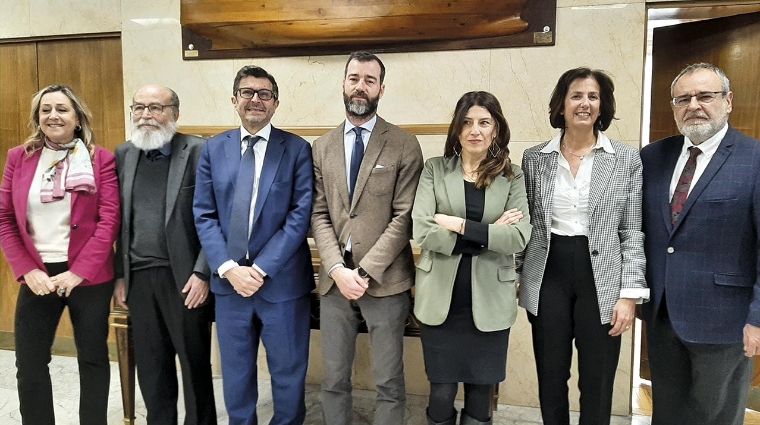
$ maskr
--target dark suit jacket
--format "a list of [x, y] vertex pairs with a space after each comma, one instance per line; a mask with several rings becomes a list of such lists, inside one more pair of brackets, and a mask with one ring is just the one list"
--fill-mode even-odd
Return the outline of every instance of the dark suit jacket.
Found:
[[[297, 298], [310, 292], [315, 287], [310, 251], [306, 239], [309, 227], [313, 186], [312, 158], [310, 144], [300, 137], [272, 127], [261, 172], [249, 249], [251, 260], [267, 274], [263, 285], [257, 293], [270, 302], [279, 302]], [[198, 166], [193, 210], [199, 238], [205, 250], [212, 273], [211, 290], [218, 294], [233, 294], [234, 290], [229, 281], [220, 277], [215, 271], [229, 258], [226, 247], [227, 233], [231, 220], [246, 220], [248, 217], [232, 217], [231, 213], [241, 152], [240, 128], [213, 137], [206, 142]]]
[[373, 296], [386, 296], [401, 293], [412, 287], [414, 279], [414, 260], [409, 241], [412, 233], [411, 212], [423, 163], [421, 149], [416, 137], [379, 117], [371, 134], [360, 169], [351, 204], [349, 201], [344, 146], [344, 124], [314, 141], [314, 158], [315, 188], [312, 227], [315, 241], [319, 250], [322, 264], [319, 280], [319, 293], [326, 294], [334, 282], [327, 274], [332, 265], [342, 262], [347, 241], [351, 236], [353, 261], [368, 272], [371, 278], [367, 292]]
[[[93, 162], [93, 169], [97, 193], [85, 194], [81, 192], [72, 192], [71, 199], [70, 238], [68, 252], [69, 271], [85, 279], [80, 286], [104, 283], [113, 279], [113, 244], [119, 228], [119, 199], [114, 157], [112, 153], [98, 146]], [[41, 153], [39, 150], [30, 156], [26, 155], [23, 145], [9, 150], [0, 191], [0, 244], [17, 280], [21, 282], [25, 274], [36, 268], [47, 271], [30, 235], [27, 230], [27, 211], [29, 192]]]
[[675, 226], [671, 226], [669, 190], [672, 175], [684, 142], [683, 136], [673, 136], [646, 146], [641, 153], [643, 164], [643, 204], [647, 281], [651, 289], [651, 302], [644, 307], [645, 318], [653, 318], [665, 297], [670, 320], [677, 335], [684, 341], [709, 344], [742, 343], [745, 323], [760, 326], [760, 285], [758, 279], [758, 239], [760, 235], [760, 143], [730, 128], [703, 174], [693, 187]]
[[[180, 293], [193, 272], [207, 276], [211, 274], [195, 230], [192, 207], [196, 169], [203, 145], [203, 139], [178, 133], [173, 137], [165, 201], [165, 231], [171, 266], [177, 288]], [[128, 290], [130, 282], [130, 267], [129, 248], [131, 244], [131, 216], [133, 193], [133, 185], [139, 157], [142, 151], [128, 141], [117, 147], [115, 151], [120, 188], [122, 211], [122, 225], [117, 244], [116, 278], [125, 278]]]

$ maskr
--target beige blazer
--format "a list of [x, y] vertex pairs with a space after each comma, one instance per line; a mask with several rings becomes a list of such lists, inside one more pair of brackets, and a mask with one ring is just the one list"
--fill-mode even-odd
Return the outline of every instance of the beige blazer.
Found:
[[416, 137], [378, 117], [376, 124], [370, 136], [357, 180], [352, 203], [349, 202], [345, 161], [344, 142], [344, 123], [316, 140], [313, 145], [313, 155], [315, 178], [315, 189], [311, 222], [313, 235], [321, 258], [321, 265], [318, 287], [320, 294], [326, 294], [334, 282], [328, 275], [329, 268], [338, 263], [342, 263], [347, 241], [351, 237], [353, 258], [357, 266], [361, 266], [371, 276], [367, 293], [373, 296], [386, 296], [400, 293], [412, 288], [414, 280], [414, 260], [410, 244], [411, 234], [411, 210], [423, 162], [421, 149]]
[[[515, 261], [514, 254], [523, 251], [532, 235], [523, 172], [517, 165], [511, 165], [515, 176], [512, 180], [500, 175], [486, 188], [484, 212], [482, 222], [489, 224], [487, 250], [472, 259], [472, 306], [474, 323], [479, 330], [486, 332], [507, 329], [514, 324], [517, 312]], [[462, 256], [452, 254], [458, 235], [441, 227], [433, 219], [434, 214], [439, 213], [466, 218], [466, 208], [461, 159], [457, 156], [450, 158], [438, 157], [427, 160], [420, 180], [412, 213], [414, 239], [423, 249], [417, 266], [414, 314], [422, 323], [435, 326], [443, 323], [448, 315], [456, 273]], [[492, 225], [503, 213], [512, 208], [518, 208], [525, 217], [515, 225]]]

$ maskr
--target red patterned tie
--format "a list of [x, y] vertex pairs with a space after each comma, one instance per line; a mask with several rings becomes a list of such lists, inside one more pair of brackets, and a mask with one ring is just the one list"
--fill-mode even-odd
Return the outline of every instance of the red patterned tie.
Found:
[[676, 187], [670, 204], [671, 210], [671, 220], [673, 226], [676, 223], [687, 199], [690, 187], [695, 173], [697, 161], [697, 157], [702, 151], [698, 148], [694, 146], [689, 148], [690, 154], [689, 158], [686, 163], [681, 174]]

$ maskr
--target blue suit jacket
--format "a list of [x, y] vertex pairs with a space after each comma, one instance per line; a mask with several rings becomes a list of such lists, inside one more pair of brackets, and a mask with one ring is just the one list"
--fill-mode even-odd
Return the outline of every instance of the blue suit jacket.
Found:
[[654, 143], [642, 149], [643, 175], [643, 224], [647, 265], [647, 281], [651, 291], [651, 302], [644, 305], [645, 319], [653, 319], [664, 297], [674, 330], [681, 339], [688, 342], [711, 344], [742, 343], [745, 323], [760, 326], [760, 284], [758, 280], [760, 215], [760, 143], [730, 127], [708, 166], [693, 188], [675, 226], [671, 226], [669, 190], [672, 175], [684, 142], [683, 136], [674, 136]]
[[[257, 293], [270, 302], [281, 302], [305, 295], [315, 287], [310, 252], [306, 239], [310, 223], [313, 183], [311, 147], [304, 139], [273, 127], [268, 143], [260, 178], [251, 237], [249, 241], [251, 260], [267, 274], [262, 287]], [[221, 278], [215, 271], [229, 258], [226, 247], [227, 233], [231, 220], [245, 220], [245, 217], [231, 217], [238, 168], [241, 156], [240, 129], [235, 129], [210, 138], [204, 146], [198, 166], [193, 207], [197, 232], [212, 272], [211, 289], [214, 293], [225, 295], [235, 292], [228, 280]]]

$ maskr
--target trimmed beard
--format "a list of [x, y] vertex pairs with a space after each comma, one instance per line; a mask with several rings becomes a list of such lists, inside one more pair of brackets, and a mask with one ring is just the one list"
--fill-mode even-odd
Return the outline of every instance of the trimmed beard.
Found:
[[[134, 146], [143, 151], [148, 151], [161, 148], [171, 141], [178, 128], [177, 122], [170, 116], [166, 124], [162, 125], [152, 118], [148, 119], [141, 119], [132, 123], [132, 132], [130, 141]], [[144, 124], [147, 124], [151, 126], [139, 126]]]
[[683, 124], [678, 123], [678, 127], [680, 132], [696, 145], [701, 143], [707, 140], [719, 132], [726, 124], [728, 117], [727, 114], [723, 119], [697, 124]]
[[[379, 96], [371, 99], [366, 93], [356, 92], [349, 96], [344, 91], [343, 98], [346, 112], [350, 115], [360, 118], [368, 117], [376, 112], [379, 101]], [[366, 100], [366, 103], [362, 103], [350, 100], [352, 96], [355, 97], [360, 97]]]

